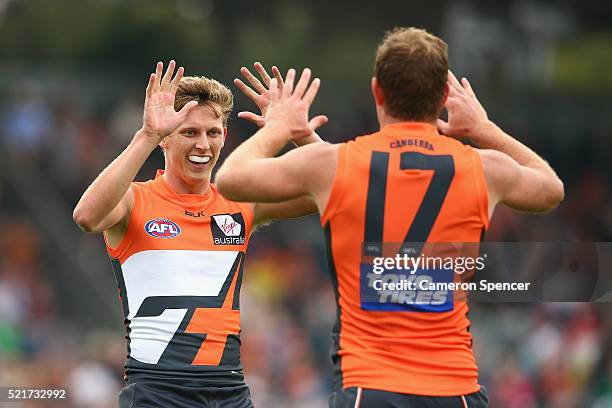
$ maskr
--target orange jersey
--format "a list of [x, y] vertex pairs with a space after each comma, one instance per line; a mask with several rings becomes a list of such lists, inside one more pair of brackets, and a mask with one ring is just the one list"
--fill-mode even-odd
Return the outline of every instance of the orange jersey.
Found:
[[379, 132], [359, 138], [339, 146], [337, 170], [327, 206], [321, 217], [326, 236], [329, 260], [335, 286], [338, 309], [338, 323], [335, 329], [333, 358], [336, 368], [336, 384], [343, 388], [358, 387], [419, 395], [440, 396], [465, 395], [479, 390], [477, 366], [472, 352], [467, 303], [435, 298], [440, 294], [419, 294], [420, 300], [407, 305], [379, 304], [364, 301], [364, 293], [370, 274], [363, 270], [363, 254], [373, 247], [368, 243], [469, 242], [479, 242], [488, 224], [486, 183], [479, 155], [474, 149], [448, 137], [441, 136], [433, 126], [420, 123], [399, 123], [386, 126]]
[[179, 195], [169, 186], [159, 172], [154, 180], [132, 183], [134, 203], [125, 237], [116, 248], [107, 247], [118, 284], [128, 335], [128, 360], [126, 364], [126, 375], [135, 374], [152, 377], [183, 376], [207, 379], [214, 383], [238, 383], [243, 381], [240, 360], [240, 329], [239, 296], [245, 254], [250, 233], [253, 213], [249, 204], [231, 202], [221, 196], [213, 184], [205, 195]]

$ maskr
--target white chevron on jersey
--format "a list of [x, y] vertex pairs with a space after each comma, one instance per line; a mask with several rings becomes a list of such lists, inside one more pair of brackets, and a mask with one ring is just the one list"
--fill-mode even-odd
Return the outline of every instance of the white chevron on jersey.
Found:
[[145, 298], [156, 296], [218, 296], [236, 258], [238, 251], [153, 250], [136, 252], [124, 262], [121, 267], [126, 288], [130, 325], [130, 357], [142, 362], [153, 364], [158, 362], [165, 349], [177, 330], [188, 309], [167, 309], [159, 316], [134, 318]]

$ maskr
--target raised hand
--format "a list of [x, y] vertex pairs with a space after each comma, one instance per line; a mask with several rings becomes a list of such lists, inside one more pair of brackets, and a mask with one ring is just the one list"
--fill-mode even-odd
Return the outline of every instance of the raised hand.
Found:
[[[259, 127], [264, 126], [264, 117], [270, 102], [270, 89], [271, 78], [261, 63], [257, 62], [253, 65], [261, 78], [261, 81], [255, 76], [245, 67], [241, 67], [241, 72], [245, 79], [251, 84], [252, 88], [247, 85], [240, 79], [234, 79], [234, 84], [248, 97], [255, 103], [261, 112], [259, 115], [253, 112], [243, 111], [238, 113], [238, 117], [252, 122]], [[283, 86], [283, 79], [281, 74], [277, 67], [273, 65], [272, 72], [277, 81], [277, 85], [281, 90]]]
[[[238, 113], [238, 117], [249, 121], [260, 127], [264, 126], [265, 122], [265, 117], [271, 98], [271, 91], [270, 87], [272, 79], [260, 62], [255, 62], [254, 67], [261, 79], [261, 81], [245, 67], [241, 67], [241, 72], [245, 79], [250, 83], [252, 87], [250, 87], [238, 78], [234, 79], [234, 84], [248, 97], [255, 103], [261, 112], [259, 115], [253, 112], [243, 111]], [[278, 88], [281, 92], [285, 84], [283, 78], [278, 68], [273, 65], [272, 72]], [[310, 126], [313, 132], [319, 127], [328, 121], [326, 120], [322, 121], [317, 117], [310, 122]]]
[[294, 83], [296, 72], [293, 68], [289, 70], [281, 90], [277, 84], [278, 80], [275, 78], [271, 80], [269, 89], [270, 101], [268, 108], [264, 117], [265, 125], [270, 126], [280, 127], [289, 132], [293, 140], [309, 136], [313, 133], [315, 129], [328, 121], [327, 117], [323, 115], [318, 116], [309, 121], [308, 118], [309, 109], [315, 98], [320, 86], [320, 81], [317, 77], [310, 83], [311, 73], [311, 69], [304, 69], [300, 78], [294, 88]]
[[488, 121], [487, 113], [478, 100], [469, 82], [466, 78], [462, 78], [461, 84], [457, 79], [453, 73], [449, 70], [447, 83], [449, 87], [449, 94], [445, 106], [448, 113], [448, 122], [438, 118], [437, 124], [439, 131], [450, 137], [459, 138], [469, 137], [472, 131], [479, 125]]
[[158, 143], [177, 129], [184, 120], [190, 111], [198, 105], [198, 101], [189, 101], [178, 113], [174, 107], [175, 97], [179, 83], [184, 73], [184, 67], [179, 67], [174, 78], [172, 78], [176, 64], [174, 60], [171, 60], [164, 75], [162, 77], [163, 67], [163, 63], [158, 61], [155, 73], [151, 74], [146, 90], [143, 119], [143, 126], [142, 131], [155, 142]]

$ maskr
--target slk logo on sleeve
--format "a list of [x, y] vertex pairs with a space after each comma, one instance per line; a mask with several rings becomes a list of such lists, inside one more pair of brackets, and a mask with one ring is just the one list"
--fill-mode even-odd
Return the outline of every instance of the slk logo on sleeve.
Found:
[[212, 215], [211, 229], [214, 245], [242, 245], [245, 241], [245, 223], [241, 213], [237, 213], [233, 214], [222, 214]]
[[156, 238], [173, 238], [177, 236], [181, 233], [181, 228], [174, 222], [170, 220], [166, 219], [157, 218], [149, 221], [145, 224], [145, 231], [150, 235]]

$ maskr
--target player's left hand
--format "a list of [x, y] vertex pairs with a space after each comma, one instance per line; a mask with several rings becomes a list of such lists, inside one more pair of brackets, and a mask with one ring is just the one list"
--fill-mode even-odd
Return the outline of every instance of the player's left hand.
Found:
[[451, 71], [448, 71], [448, 79], [447, 81], [449, 92], [445, 105], [448, 115], [448, 121], [437, 119], [437, 126], [441, 133], [447, 136], [455, 138], [463, 138], [470, 137], [476, 127], [488, 121], [486, 110], [484, 108], [477, 98], [468, 80], [464, 77], [460, 82]]
[[281, 128], [289, 134], [292, 140], [300, 139], [311, 135], [315, 129], [326, 123], [328, 120], [327, 116], [321, 115], [315, 117], [309, 121], [308, 116], [309, 110], [315, 98], [320, 86], [320, 80], [316, 77], [311, 83], [311, 69], [304, 69], [300, 78], [294, 88], [294, 82], [296, 74], [295, 68], [289, 70], [283, 84], [282, 89], [278, 86], [278, 80], [275, 78], [271, 80], [269, 89], [270, 101], [264, 118], [265, 126], [272, 126]]
[[[256, 62], [252, 65], [262, 80], [258, 79], [247, 67], [241, 67], [241, 73], [251, 86], [247, 85], [245, 82], [238, 78], [234, 78], [234, 84], [248, 97], [256, 104], [260, 111], [260, 114], [247, 111], [242, 111], [238, 113], [238, 117], [250, 121], [259, 127], [263, 127], [265, 123], [265, 117], [270, 101], [271, 96], [270, 91], [270, 86], [272, 79], [266, 70], [260, 62]], [[284, 84], [283, 78], [279, 70], [276, 66], [272, 66], [272, 73], [276, 81], [278, 89], [282, 91]], [[314, 117], [310, 124], [311, 129], [314, 131], [326, 122]]]
[[[253, 112], [243, 111], [238, 113], [238, 117], [249, 121], [261, 128], [264, 124], [264, 118], [270, 102], [270, 89], [271, 77], [260, 62], [255, 62], [253, 66], [260, 76], [261, 81], [245, 67], [241, 67], [241, 73], [244, 77], [253, 87], [250, 87], [238, 78], [234, 78], [234, 84], [250, 99], [255, 103], [261, 112], [259, 115]], [[273, 65], [272, 72], [277, 81], [277, 85], [281, 90], [283, 86], [283, 79], [281, 74], [277, 67]]]

